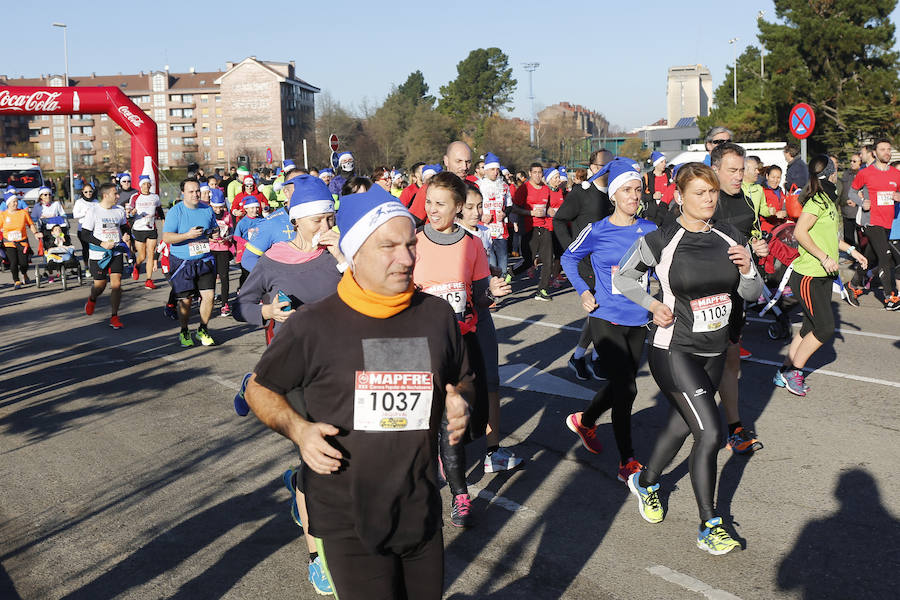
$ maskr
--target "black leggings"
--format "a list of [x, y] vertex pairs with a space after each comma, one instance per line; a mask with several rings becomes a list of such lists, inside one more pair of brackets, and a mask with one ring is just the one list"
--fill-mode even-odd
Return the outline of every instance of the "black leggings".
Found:
[[599, 318], [589, 317], [589, 321], [594, 347], [606, 368], [608, 382], [603, 389], [597, 392], [588, 408], [584, 411], [581, 421], [586, 427], [592, 427], [600, 416], [607, 410], [612, 409], [612, 424], [618, 450], [623, 463], [634, 455], [631, 433], [631, 411], [637, 393], [636, 378], [647, 330], [645, 326], [627, 326], [615, 324]]
[[89, 235], [86, 230], [79, 230], [77, 233], [81, 246], [82, 252], [82, 257], [86, 270], [89, 269], [89, 243], [90, 245]]
[[27, 280], [28, 257], [25, 251], [23, 242], [14, 242], [13, 247], [5, 246], [4, 249], [7, 255], [10, 265], [10, 270], [14, 283], [20, 281], [19, 274]]
[[229, 265], [232, 255], [230, 251], [220, 251], [214, 250], [212, 252], [215, 258], [217, 272], [220, 282], [220, 290], [223, 303], [227, 303], [230, 290], [229, 269]]
[[325, 538], [321, 540], [324, 555], [336, 594], [342, 600], [404, 600], [408, 599], [439, 600], [442, 596], [444, 572], [442, 531], [438, 529], [431, 538], [415, 548], [399, 553], [372, 554], [357, 538]]
[[659, 437], [650, 459], [640, 477], [639, 484], [644, 487], [658, 483], [662, 471], [675, 457], [689, 434], [693, 435], [694, 442], [689, 459], [689, 470], [701, 521], [705, 522], [715, 516], [713, 505], [717, 473], [717, 455], [723, 443], [723, 430], [715, 398], [718, 383], [721, 379], [725, 361], [725, 352], [709, 358], [685, 352], [662, 349], [651, 346], [649, 350], [649, 366], [655, 380], [671, 405], [668, 424]]
[[892, 291], [896, 291], [894, 273], [895, 262], [888, 239], [889, 230], [883, 227], [873, 225], [869, 225], [866, 229], [867, 236], [881, 267], [881, 272], [880, 276], [883, 292], [886, 297], [890, 296]]
[[239, 290], [242, 285], [243, 285], [250, 273], [248, 270], [246, 270], [242, 265], [241, 267], [241, 274], [239, 280]]
[[532, 230], [522, 236], [522, 246], [523, 264], [516, 270], [516, 274], [534, 266], [534, 257], [539, 256], [542, 264], [539, 285], [538, 289], [547, 290], [553, 268], [553, 233], [544, 228], [534, 227]]

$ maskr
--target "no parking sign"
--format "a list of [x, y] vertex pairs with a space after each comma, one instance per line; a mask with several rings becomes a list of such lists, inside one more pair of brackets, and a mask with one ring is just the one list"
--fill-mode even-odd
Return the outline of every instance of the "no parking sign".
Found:
[[792, 134], [798, 139], [802, 140], [807, 138], [812, 134], [815, 124], [815, 115], [813, 110], [807, 103], [799, 103], [792, 108], [789, 117], [789, 128]]

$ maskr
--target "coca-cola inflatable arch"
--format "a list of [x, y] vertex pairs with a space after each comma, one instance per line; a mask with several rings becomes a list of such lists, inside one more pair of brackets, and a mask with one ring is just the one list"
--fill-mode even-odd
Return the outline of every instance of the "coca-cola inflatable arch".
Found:
[[156, 193], [158, 178], [158, 148], [156, 123], [116, 87], [54, 87], [0, 86], [0, 114], [17, 115], [39, 115], [105, 114], [131, 135], [131, 171], [134, 181], [141, 174], [150, 175], [153, 189]]

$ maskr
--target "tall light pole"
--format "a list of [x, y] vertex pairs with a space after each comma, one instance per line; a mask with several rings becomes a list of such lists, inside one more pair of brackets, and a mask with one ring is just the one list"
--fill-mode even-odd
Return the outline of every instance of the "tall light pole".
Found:
[[532, 146], [535, 144], [534, 121], [535, 121], [534, 105], [533, 82], [533, 74], [540, 65], [539, 63], [535, 62], [533, 63], [523, 63], [523, 68], [529, 72], [529, 97], [531, 104], [530, 135], [530, 142]]
[[729, 44], [733, 45], [734, 67], [733, 71], [734, 91], [734, 104], [737, 105], [737, 65], [736, 42], [740, 39], [736, 37], [729, 40]]
[[[764, 80], [764, 50], [765, 52], [764, 44], [761, 43], [760, 48], [760, 73], [761, 81]], [[764, 18], [765, 12], [763, 9], [758, 12], [758, 20], [762, 20]]]
[[[70, 116], [66, 114], [66, 134], [67, 154], [69, 177], [69, 201], [74, 203], [74, 181], [73, 166]], [[67, 25], [59, 22], [55, 22], [51, 24], [54, 27], [62, 28], [64, 36], [65, 83], [65, 86], [69, 86], [68, 57], [67, 54]]]

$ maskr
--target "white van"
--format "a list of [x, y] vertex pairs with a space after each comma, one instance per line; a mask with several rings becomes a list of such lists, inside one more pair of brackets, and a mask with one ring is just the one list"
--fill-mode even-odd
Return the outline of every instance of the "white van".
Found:
[[27, 157], [0, 157], [0, 193], [5, 192], [8, 186], [13, 186], [17, 191], [18, 198], [25, 200], [29, 206], [33, 206], [38, 200], [38, 189], [45, 185], [38, 159]]

